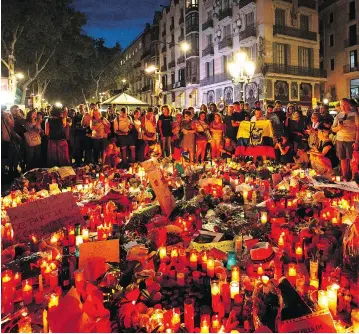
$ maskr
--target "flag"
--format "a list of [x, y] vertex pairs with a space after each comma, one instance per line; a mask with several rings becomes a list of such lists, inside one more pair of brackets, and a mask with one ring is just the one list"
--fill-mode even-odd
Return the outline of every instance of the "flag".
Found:
[[254, 157], [261, 156], [265, 156], [268, 158], [275, 158], [274, 145], [273, 137], [274, 137], [272, 126], [270, 120], [260, 120], [254, 122], [242, 121], [238, 129], [237, 137], [237, 141], [236, 156], [250, 156]]

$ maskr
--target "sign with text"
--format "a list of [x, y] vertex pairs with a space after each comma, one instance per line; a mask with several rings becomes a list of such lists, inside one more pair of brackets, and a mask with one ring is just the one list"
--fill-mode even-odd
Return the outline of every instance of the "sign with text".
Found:
[[278, 327], [278, 332], [281, 333], [336, 333], [336, 331], [332, 317], [328, 310], [323, 310], [321, 311], [315, 312], [309, 315], [281, 322]]
[[14, 238], [18, 241], [28, 241], [31, 234], [34, 234], [38, 239], [50, 237], [51, 233], [69, 225], [81, 224], [85, 223], [82, 215], [71, 192], [67, 192], [51, 196], [21, 205], [17, 207], [7, 209], [7, 212], [14, 231]]
[[94, 281], [100, 276], [105, 273], [108, 268], [107, 262], [120, 262], [120, 246], [119, 239], [112, 239], [112, 240], [89, 242], [80, 244], [79, 249], [79, 268], [84, 270], [85, 279], [87, 280]]
[[170, 215], [175, 207], [175, 200], [169, 188], [166, 180], [163, 175], [161, 170], [154, 160], [151, 159], [144, 162], [142, 164], [146, 172], [152, 187], [155, 193], [160, 205], [163, 212], [166, 216]]

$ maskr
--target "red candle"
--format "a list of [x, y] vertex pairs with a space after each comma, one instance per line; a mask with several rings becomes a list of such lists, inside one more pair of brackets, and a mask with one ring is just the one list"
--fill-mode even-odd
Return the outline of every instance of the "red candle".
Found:
[[9, 313], [13, 312], [14, 308], [13, 300], [14, 300], [15, 291], [13, 278], [11, 270], [5, 270], [2, 274], [2, 306], [4, 310], [2, 311], [5, 313]]
[[74, 245], [75, 243], [75, 232], [74, 227], [70, 227], [68, 234], [68, 237], [69, 245]]
[[179, 251], [179, 263], [184, 264], [182, 265], [187, 266], [187, 257], [185, 248], [180, 248]]
[[220, 302], [220, 289], [218, 281], [215, 280], [211, 282], [211, 286], [212, 304], [212, 308], [214, 312], [218, 312], [218, 306]]
[[207, 271], [207, 262], [208, 260], [207, 253], [205, 250], [204, 252], [201, 259], [202, 271], [205, 272]]
[[190, 254], [190, 267], [193, 271], [197, 270], [197, 264], [198, 258], [196, 252], [197, 251], [192, 250]]
[[194, 300], [189, 298], [185, 300], [184, 305], [184, 318], [185, 326], [187, 330], [189, 333], [193, 333], [194, 331]]
[[228, 315], [231, 310], [231, 300], [230, 287], [229, 283], [223, 283], [221, 287], [221, 293], [224, 306], [225, 310], [225, 313]]
[[221, 326], [220, 325], [220, 320], [218, 315], [216, 314], [212, 316], [212, 328], [211, 332], [213, 333], [217, 333], [219, 330]]
[[20, 286], [21, 284], [21, 272], [16, 272], [14, 275], [13, 280], [14, 278], [14, 283], [15, 287]]
[[31, 303], [32, 302], [33, 294], [33, 289], [30, 281], [26, 279], [22, 283], [22, 297], [25, 305], [27, 305]]
[[214, 259], [213, 257], [209, 257], [207, 261], [207, 275], [211, 277], [211, 278], [214, 277]]

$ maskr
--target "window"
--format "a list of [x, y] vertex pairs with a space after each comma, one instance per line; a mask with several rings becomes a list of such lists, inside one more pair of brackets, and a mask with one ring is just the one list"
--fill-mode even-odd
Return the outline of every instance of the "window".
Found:
[[231, 25], [227, 25], [225, 26], [224, 27], [224, 32], [223, 30], [224, 34], [224, 38], [230, 37], [231, 35]]
[[299, 67], [311, 68], [313, 67], [312, 64], [313, 64], [312, 59], [313, 59], [312, 55], [313, 53], [313, 49], [301, 47], [298, 47], [298, 63]]
[[213, 60], [209, 62], [206, 62], [205, 65], [205, 70], [206, 78], [210, 77], [214, 75], [214, 62]]
[[356, 45], [357, 40], [357, 36], [356, 29], [357, 31], [356, 25], [351, 25], [349, 28], [349, 38], [350, 46], [355, 45]]
[[245, 15], [246, 28], [247, 27], [254, 25], [254, 12], [252, 12], [250, 13]]
[[354, 50], [350, 52], [350, 69], [352, 70], [357, 67], [357, 50]]
[[199, 22], [198, 15], [198, 13], [190, 13], [186, 18], [186, 29], [190, 29], [189, 28], [194, 26], [198, 26]]
[[300, 18], [300, 29], [305, 31], [309, 31], [309, 16], [305, 15], [301, 15]]
[[228, 59], [226, 55], [225, 55], [221, 57], [222, 59], [221, 58], [222, 68], [222, 73], [226, 73], [228, 69], [228, 67], [227, 69]]
[[334, 13], [332, 12], [330, 13], [329, 14], [329, 23], [333, 23], [334, 19]]
[[172, 85], [175, 84], [175, 73], [171, 73], [171, 81]]
[[190, 44], [191, 48], [187, 53], [187, 56], [193, 54], [191, 55], [195, 55], [198, 54], [199, 48], [199, 35], [197, 34], [192, 34], [188, 37], [187, 38], [187, 42]]
[[333, 57], [331, 60], [330, 58], [330, 67], [331, 71], [334, 71], [335, 67], [335, 61]]
[[285, 11], [284, 9], [276, 8], [275, 13], [275, 24], [279, 26], [284, 26], [285, 24]]
[[334, 35], [332, 34], [330, 34], [329, 39], [329, 43], [330, 47], [333, 47], [334, 45]]
[[273, 43], [273, 62], [274, 64], [287, 65], [289, 64], [290, 46], [286, 44]]
[[356, 10], [355, 1], [353, 1], [349, 3], [349, 20], [354, 20], [356, 17]]
[[185, 80], [185, 69], [182, 69], [178, 70], [178, 79], [180, 82]]

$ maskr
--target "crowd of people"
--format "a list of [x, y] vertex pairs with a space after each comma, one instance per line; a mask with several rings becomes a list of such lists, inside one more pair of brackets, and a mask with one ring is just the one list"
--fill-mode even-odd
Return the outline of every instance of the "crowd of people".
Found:
[[[280, 100], [263, 106], [258, 100], [252, 109], [249, 104], [239, 100], [219, 110], [216, 104], [202, 105], [198, 111], [191, 107], [179, 112], [166, 105], [148, 108], [144, 111], [140, 108], [130, 111], [124, 107], [109, 106], [106, 112], [101, 112], [100, 105], [93, 103], [88, 106], [81, 104], [75, 109], [61, 108], [48, 106], [45, 110], [32, 109], [25, 114], [16, 104], [8, 110], [2, 107], [2, 171], [7, 170], [10, 176], [16, 177], [19, 170], [26, 171], [38, 167], [49, 167], [97, 163], [125, 168], [131, 163], [144, 161], [154, 155], [200, 163], [205, 161], [238, 156], [238, 130], [241, 122], [269, 120], [272, 128], [275, 157], [278, 162], [298, 164], [304, 167], [311, 167], [323, 175], [332, 175], [336, 168], [340, 169], [343, 180], [350, 180], [355, 178], [358, 171], [359, 153], [359, 122], [358, 105], [355, 100], [343, 98], [335, 107], [336, 113], [335, 118], [330, 114], [328, 105], [323, 104], [303, 114], [299, 106], [289, 104], [284, 108]], [[262, 160], [255, 157], [256, 162]]]

